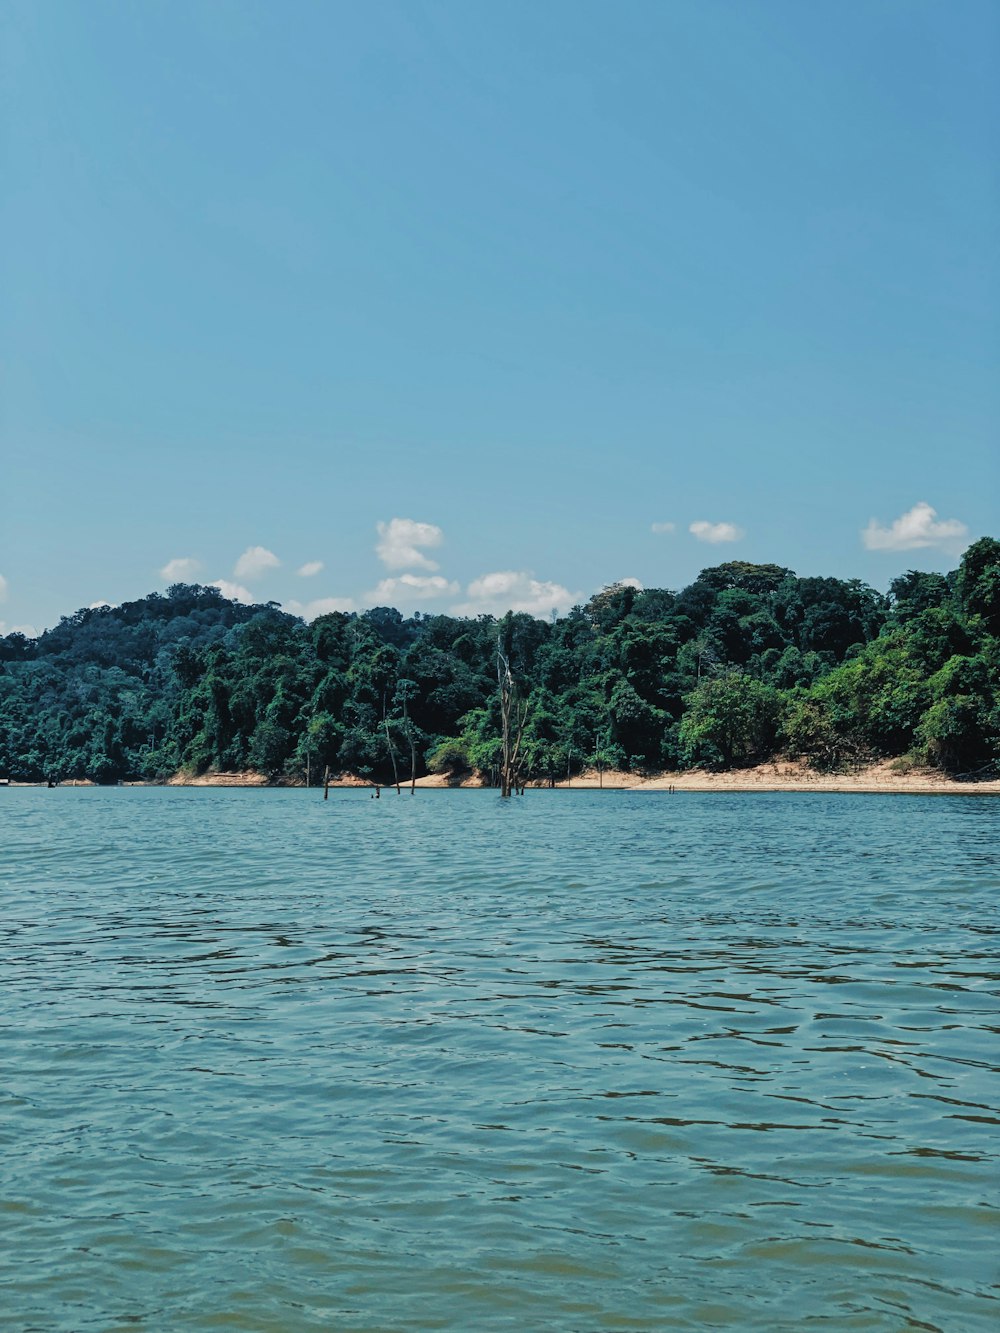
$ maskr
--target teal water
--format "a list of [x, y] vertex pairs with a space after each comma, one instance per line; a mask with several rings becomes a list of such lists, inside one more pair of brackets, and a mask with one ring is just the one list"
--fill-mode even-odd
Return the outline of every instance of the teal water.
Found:
[[505, 805], [491, 792], [366, 793], [191, 789], [11, 789], [0, 792], [0, 1324], [15, 1330], [799, 1330], [995, 1330], [1000, 1324], [1000, 800], [965, 797], [531, 792]]

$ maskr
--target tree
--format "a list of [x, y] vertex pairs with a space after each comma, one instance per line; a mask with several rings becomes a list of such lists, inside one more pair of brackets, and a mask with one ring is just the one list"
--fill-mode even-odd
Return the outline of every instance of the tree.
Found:
[[962, 558], [956, 581], [956, 593], [959, 604], [968, 618], [977, 617], [988, 634], [1000, 637], [1000, 541], [985, 536], [971, 545]]
[[512, 651], [513, 629], [513, 616], [509, 612], [503, 621], [497, 640], [497, 671], [501, 724], [501, 757], [500, 778], [502, 798], [509, 798], [513, 789], [517, 791], [520, 775], [519, 767], [521, 746], [527, 714], [527, 703], [518, 697], [510, 660]]
[[402, 709], [403, 729], [410, 749], [410, 787], [411, 795], [415, 794], [415, 789], [417, 761], [416, 738], [412, 722], [409, 715], [409, 701], [416, 696], [417, 690], [415, 682], [405, 679], [398, 682], [394, 703]]
[[271, 777], [331, 765], [386, 782], [401, 750], [409, 750], [411, 789], [425, 757], [448, 772], [470, 765], [509, 793], [521, 789], [527, 776], [556, 781], [586, 761], [632, 766], [747, 763], [783, 747], [822, 765], [908, 752], [955, 771], [970, 772], [1000, 759], [1000, 542], [986, 537], [969, 547], [959, 570], [947, 576], [910, 571], [893, 582], [889, 599], [855, 579], [800, 578], [779, 566], [731, 562], [707, 570], [679, 594], [614, 584], [552, 624], [519, 612], [503, 617], [403, 616], [392, 608], [321, 616], [309, 626], [273, 606], [243, 606], [210, 589], [184, 584], [119, 607], [84, 608], [31, 641], [14, 634], [0, 640], [0, 775], [29, 780], [92, 776], [100, 780], [257, 766]]
[[272, 777], [282, 772], [292, 749], [292, 738], [290, 733], [276, 722], [265, 719], [258, 724], [251, 739], [249, 750], [249, 759], [252, 767]]
[[889, 596], [892, 607], [892, 618], [896, 623], [903, 624], [927, 611], [944, 607], [951, 599], [951, 588], [946, 577], [937, 573], [924, 573], [914, 570], [910, 570], [890, 582]]
[[773, 688], [742, 674], [731, 674], [702, 682], [688, 697], [686, 710], [680, 725], [680, 741], [688, 763], [703, 763], [711, 767], [743, 766], [767, 757], [773, 751], [781, 709], [780, 695]]

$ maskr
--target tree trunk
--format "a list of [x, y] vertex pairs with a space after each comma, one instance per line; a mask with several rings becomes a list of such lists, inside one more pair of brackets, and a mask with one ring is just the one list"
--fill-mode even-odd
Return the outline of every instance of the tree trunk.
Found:
[[501, 773], [501, 795], [504, 800], [511, 796], [511, 722], [512, 686], [509, 663], [503, 658], [503, 669], [500, 681], [501, 703], [502, 750]]
[[397, 794], [401, 793], [397, 762], [394, 748], [392, 744], [389, 728], [386, 706], [385, 695], [383, 695], [383, 721], [385, 732], [387, 746], [392, 765], [394, 777], [394, 784], [396, 788]]
[[497, 667], [500, 698], [502, 755], [501, 766], [501, 797], [508, 800], [513, 792], [518, 792], [520, 784], [519, 765], [520, 749], [528, 712], [528, 706], [526, 701], [519, 704], [515, 697], [515, 683], [510, 665], [511, 627], [508, 617], [505, 628], [505, 642], [498, 636], [497, 653]]
[[416, 776], [415, 772], [416, 760], [416, 752], [412, 726], [409, 719], [407, 700], [404, 693], [403, 704], [403, 711], [405, 731], [409, 742], [411, 763], [410, 790], [412, 796], [415, 792], [415, 786]]

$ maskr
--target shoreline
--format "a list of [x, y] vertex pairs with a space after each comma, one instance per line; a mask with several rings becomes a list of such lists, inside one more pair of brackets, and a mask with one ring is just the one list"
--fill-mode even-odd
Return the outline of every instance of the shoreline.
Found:
[[[891, 768], [892, 761], [871, 765], [854, 773], [823, 773], [792, 762], [777, 761], [747, 769], [716, 772], [702, 770], [666, 771], [646, 776], [618, 771], [605, 771], [603, 776], [592, 770], [559, 782], [551, 789], [548, 783], [528, 783], [528, 789], [625, 791], [657, 793], [682, 792], [713, 793], [781, 793], [1000, 795], [1000, 778], [975, 782], [956, 780], [936, 770], [921, 769], [903, 773]], [[477, 783], [452, 783], [440, 778], [418, 779], [416, 786], [439, 787], [481, 785]]]
[[[947, 795], [1000, 795], [1000, 779], [962, 782], [930, 768], [901, 772], [893, 767], [893, 761], [883, 761], [852, 773], [822, 773], [791, 761], [777, 761], [746, 769], [714, 772], [704, 770], [664, 771], [646, 776], [610, 769], [601, 774], [593, 769], [559, 782], [534, 781], [527, 784], [527, 790], [586, 791], [669, 793], [805, 793]], [[209, 773], [194, 776], [178, 773], [163, 781], [130, 781], [119, 784], [128, 787], [146, 787], [306, 789], [302, 780], [269, 780], [263, 773], [249, 771]], [[464, 789], [492, 790], [477, 773], [460, 776], [428, 775], [415, 781], [421, 791]], [[373, 788], [376, 784], [355, 774], [343, 773], [330, 777], [332, 789]], [[68, 780], [56, 785], [90, 787], [97, 785], [86, 779]], [[10, 782], [10, 787], [46, 787], [45, 783]], [[380, 784], [383, 791], [391, 792], [396, 784]], [[310, 790], [321, 791], [323, 783], [312, 783]], [[404, 793], [410, 785], [408, 780], [399, 783]]]

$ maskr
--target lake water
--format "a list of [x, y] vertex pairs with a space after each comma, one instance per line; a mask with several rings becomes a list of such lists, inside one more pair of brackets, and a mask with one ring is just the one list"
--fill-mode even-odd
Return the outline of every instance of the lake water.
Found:
[[560, 1330], [991, 1330], [1000, 1326], [1000, 800], [988, 797], [534, 792], [505, 804], [491, 791], [390, 793], [245, 790], [60, 788], [0, 791], [0, 1063], [0, 1324], [15, 1330]]

